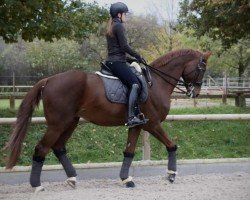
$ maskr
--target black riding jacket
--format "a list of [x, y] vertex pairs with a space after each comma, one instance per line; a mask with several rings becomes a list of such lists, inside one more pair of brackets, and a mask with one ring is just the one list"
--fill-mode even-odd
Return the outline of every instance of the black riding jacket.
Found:
[[120, 19], [118, 18], [114, 18], [112, 22], [112, 28], [113, 36], [107, 36], [106, 39], [107, 37], [108, 52], [107, 61], [112, 62], [118, 61], [125, 62], [126, 62], [126, 53], [138, 59], [139, 57], [140, 59], [140, 55], [133, 50], [131, 48], [128, 44], [127, 39], [125, 35], [125, 29]]

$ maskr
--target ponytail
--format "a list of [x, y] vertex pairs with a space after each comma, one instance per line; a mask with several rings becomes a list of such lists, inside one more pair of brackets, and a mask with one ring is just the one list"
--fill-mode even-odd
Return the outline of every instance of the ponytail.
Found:
[[106, 36], [111, 37], [113, 36], [112, 27], [112, 19], [111, 16], [107, 24], [106, 35]]

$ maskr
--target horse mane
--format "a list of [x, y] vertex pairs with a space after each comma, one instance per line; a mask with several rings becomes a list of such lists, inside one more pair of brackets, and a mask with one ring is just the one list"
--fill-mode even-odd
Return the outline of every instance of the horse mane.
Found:
[[201, 52], [190, 49], [179, 49], [181, 50], [170, 51], [172, 52], [167, 53], [164, 55], [160, 57], [151, 63], [150, 65], [156, 68], [159, 68], [165, 65], [174, 59], [184, 55], [188, 55], [201, 56]]

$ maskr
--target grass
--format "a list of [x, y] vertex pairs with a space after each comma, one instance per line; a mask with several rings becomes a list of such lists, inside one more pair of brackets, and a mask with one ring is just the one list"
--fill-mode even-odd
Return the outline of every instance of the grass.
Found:
[[[10, 106], [9, 100], [1, 99], [0, 100], [0, 108], [3, 109], [8, 109]], [[19, 107], [20, 103], [21, 103], [21, 99], [16, 99], [15, 102], [15, 106], [18, 107]]]
[[[228, 122], [224, 121], [208, 122], [200, 122], [194, 121], [192, 122], [178, 122], [164, 123], [164, 129], [169, 131], [172, 139], [179, 145], [178, 158], [181, 159], [209, 158], [225, 158], [246, 157], [250, 157], [250, 126], [249, 122]], [[159, 151], [160, 146], [158, 141], [154, 140], [152, 143], [152, 155], [153, 159], [164, 159], [165, 148], [163, 148]]]
[[179, 108], [171, 109], [169, 113], [170, 114], [177, 114], [175, 115], [182, 114], [250, 114], [250, 107], [243, 108], [239, 107], [223, 105], [219, 105], [221, 106], [207, 107], [187, 108]]
[[[179, 145], [178, 155], [178, 159], [209, 158], [223, 158], [250, 157], [250, 125], [249, 121], [191, 121], [186, 122], [163, 122], [164, 129], [168, 131], [170, 136]], [[113, 127], [105, 128], [91, 124], [84, 124], [77, 127], [67, 146], [69, 156], [74, 163], [101, 162], [107, 162], [122, 161], [123, 157], [123, 151], [126, 143], [127, 133], [126, 127]], [[23, 149], [19, 160], [18, 165], [30, 165], [35, 146], [42, 136], [46, 129], [46, 125], [32, 125], [23, 144]], [[170, 114], [217, 114], [221, 113], [225, 114], [236, 113], [250, 113], [250, 108], [239, 108], [232, 106], [217, 106], [219, 107], [197, 108], [172, 109]], [[152, 137], [150, 137], [151, 145], [151, 160], [166, 159], [166, 152], [165, 147]], [[0, 148], [4, 147], [12, 127], [6, 125], [0, 125]], [[135, 160], [141, 160], [142, 156], [142, 137], [140, 137], [136, 150]], [[14, 117], [17, 112], [7, 109], [0, 109], [0, 117]], [[52, 152], [46, 158], [46, 164], [59, 164]], [[4, 166], [3, 157], [7, 156], [4, 152], [0, 154], [0, 166]], [[43, 116], [42, 109], [35, 111], [34, 116]]]

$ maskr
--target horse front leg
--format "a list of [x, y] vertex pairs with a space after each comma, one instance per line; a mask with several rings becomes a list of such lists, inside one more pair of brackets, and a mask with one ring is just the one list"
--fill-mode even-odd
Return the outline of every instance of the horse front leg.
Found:
[[149, 132], [161, 142], [164, 144], [168, 153], [168, 169], [167, 173], [168, 175], [168, 179], [172, 184], [175, 180], [175, 178], [177, 174], [176, 154], [177, 150], [177, 145], [172, 141], [164, 130], [161, 126], [161, 124], [160, 124], [151, 127], [155, 127], [153, 129], [147, 130]]
[[135, 187], [135, 185], [133, 181], [131, 176], [129, 176], [129, 169], [133, 160], [136, 146], [141, 129], [142, 128], [134, 127], [129, 129], [128, 134], [127, 142], [126, 147], [124, 153], [124, 157], [120, 173], [120, 177], [122, 181], [126, 186], [127, 187]]

